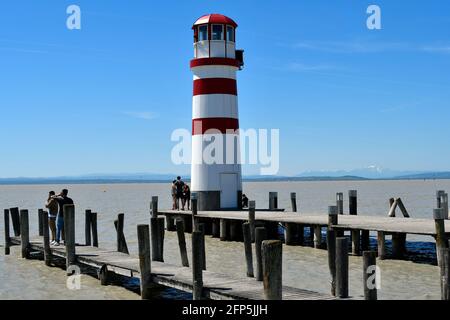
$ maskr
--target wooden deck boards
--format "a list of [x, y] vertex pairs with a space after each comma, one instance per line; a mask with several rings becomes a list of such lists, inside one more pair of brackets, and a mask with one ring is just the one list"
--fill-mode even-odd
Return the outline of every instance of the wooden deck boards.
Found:
[[[203, 275], [204, 289], [203, 293], [207, 298], [223, 300], [229, 299], [236, 300], [256, 300], [263, 299], [263, 284], [251, 278], [244, 277], [240, 278], [235, 278], [222, 274], [208, 271], [204, 271]], [[87, 246], [76, 246], [77, 263], [83, 264], [98, 268], [107, 265], [108, 270], [127, 276], [132, 277], [140, 278], [138, 257], [110, 250]], [[152, 261], [152, 270], [153, 282], [166, 286], [189, 292], [192, 292], [192, 269], [173, 265], [165, 263]], [[307, 290], [289, 287], [283, 287], [283, 299], [290, 300], [334, 300], [335, 298], [330, 295], [323, 294]], [[44, 252], [42, 236], [30, 239], [31, 250]], [[59, 257], [65, 258], [65, 246], [51, 246], [52, 254]], [[19, 236], [10, 239], [13, 244], [19, 245], [21, 240]]]
[[[365, 216], [359, 215], [355, 216], [345, 215], [339, 215], [338, 222], [334, 227], [349, 230], [357, 230], [380, 231], [388, 233], [402, 233], [433, 236], [436, 234], [435, 229], [435, 224], [433, 219], [427, 219], [405, 218], [397, 217], [391, 218], [387, 217]], [[283, 212], [257, 211], [254, 218], [258, 221], [265, 221], [300, 224], [305, 225], [321, 226], [325, 227], [328, 223], [328, 215], [295, 213], [291, 212]], [[206, 212], [198, 212], [197, 217], [208, 219], [222, 219], [248, 221], [248, 211], [208, 211]], [[159, 214], [180, 216], [185, 215], [191, 215], [191, 211], [180, 211], [168, 210], [159, 212]], [[450, 220], [446, 220], [445, 223], [446, 230], [450, 231]]]

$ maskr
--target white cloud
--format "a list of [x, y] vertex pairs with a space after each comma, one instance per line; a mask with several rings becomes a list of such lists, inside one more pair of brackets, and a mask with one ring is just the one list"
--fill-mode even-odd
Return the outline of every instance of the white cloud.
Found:
[[157, 114], [153, 112], [146, 112], [148, 111], [141, 112], [127, 111], [122, 113], [128, 116], [139, 119], [148, 120], [152, 120], [158, 117], [158, 114]]

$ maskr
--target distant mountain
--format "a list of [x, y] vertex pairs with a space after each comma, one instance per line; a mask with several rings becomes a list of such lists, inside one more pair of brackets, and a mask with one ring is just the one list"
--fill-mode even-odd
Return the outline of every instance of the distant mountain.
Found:
[[418, 171], [398, 171], [394, 170], [386, 169], [376, 166], [370, 166], [366, 168], [356, 169], [346, 171], [342, 170], [334, 171], [306, 171], [296, 176], [299, 177], [340, 177], [351, 176], [364, 178], [369, 179], [391, 179], [400, 176], [408, 176], [425, 173]]
[[395, 177], [395, 179], [401, 179], [399, 180], [408, 179], [414, 180], [423, 179], [450, 179], [450, 172], [429, 172], [427, 173], [415, 174], [399, 176]]

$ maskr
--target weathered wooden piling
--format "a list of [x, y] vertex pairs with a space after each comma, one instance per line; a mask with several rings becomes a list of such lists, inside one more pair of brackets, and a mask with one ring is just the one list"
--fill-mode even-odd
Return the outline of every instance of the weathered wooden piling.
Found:
[[98, 272], [98, 277], [102, 286], [104, 286], [108, 285], [109, 277], [109, 273], [108, 269], [106, 264], [102, 266]]
[[336, 294], [336, 231], [333, 226], [338, 224], [338, 213], [339, 211], [338, 206], [330, 206], [328, 209], [328, 214], [329, 220], [328, 218], [327, 238], [328, 262], [331, 278], [331, 293], [334, 297]]
[[441, 269], [444, 266], [441, 255], [443, 249], [446, 249], [448, 244], [447, 241], [445, 233], [445, 222], [444, 224], [445, 217], [443, 208], [433, 209], [433, 219], [435, 220], [436, 240], [436, 253], [438, 265]]
[[211, 228], [211, 234], [213, 238], [220, 238], [220, 219], [212, 219]]
[[228, 225], [229, 221], [226, 219], [220, 219], [220, 241], [227, 241], [228, 239]]
[[151, 217], [156, 218], [158, 217], [158, 196], [152, 196], [150, 207], [150, 213]]
[[249, 201], [249, 214], [248, 221], [250, 225], [251, 240], [253, 244], [255, 240], [255, 231], [256, 225], [255, 227], [256, 209], [256, 202], [254, 201]]
[[175, 220], [170, 215], [166, 215], [166, 227], [167, 231], [176, 231]]
[[[352, 230], [351, 232], [352, 244], [352, 254], [355, 255], [360, 255], [361, 253], [361, 240], [360, 231], [358, 230]], [[349, 214], [352, 215], [357, 215], [357, 190], [349, 190], [348, 194], [349, 196]]]
[[43, 234], [44, 258], [45, 264], [45, 265], [50, 266], [51, 264], [51, 253], [50, 244], [49, 227], [48, 223], [49, 221], [47, 212], [44, 212], [43, 219], [42, 218]]
[[336, 239], [336, 295], [340, 298], [348, 298], [349, 294], [348, 292], [349, 270], [348, 271], [349, 266], [348, 249], [348, 239], [345, 237], [340, 237]]
[[192, 261], [193, 283], [193, 300], [201, 300], [202, 296], [203, 286], [203, 269], [202, 246], [202, 237], [204, 237], [203, 233], [198, 231], [193, 231], [192, 236]]
[[322, 247], [322, 227], [320, 226], [314, 226], [314, 248], [318, 249]]
[[262, 251], [263, 273], [264, 295], [264, 300], [282, 300], [282, 242], [278, 240], [266, 240], [262, 242]]
[[69, 267], [76, 263], [75, 240], [75, 205], [64, 205], [63, 209], [64, 219], [65, 240], [66, 256], [66, 270], [69, 271]]
[[92, 242], [91, 234], [92, 224], [92, 211], [88, 209], [89, 210], [85, 210], [85, 245], [87, 246], [91, 246]]
[[393, 198], [390, 198], [389, 201], [389, 211], [388, 216], [391, 217], [395, 217], [396, 213], [396, 209], [398, 205], [397, 201]]
[[164, 236], [165, 228], [164, 230], [165, 221], [164, 217], [153, 217], [150, 219], [151, 237], [151, 252], [153, 261], [157, 261], [164, 262], [163, 256], [164, 246]]
[[401, 198], [397, 198], [399, 199], [396, 199], [397, 204], [400, 210], [405, 218], [409, 218], [410, 217], [408, 212]]
[[440, 266], [440, 270], [441, 300], [449, 301], [450, 299], [450, 250], [447, 248], [443, 249], [441, 249], [441, 251], [440, 255], [442, 258], [442, 265]]
[[21, 246], [21, 250], [22, 258], [28, 259], [29, 257], [29, 219], [28, 210], [20, 210], [20, 226]]
[[267, 232], [266, 228], [262, 227], [257, 227], [255, 230], [255, 243], [256, 265], [256, 280], [259, 281], [263, 281], [263, 272], [262, 253], [262, 242], [267, 239]]
[[230, 230], [230, 240], [233, 241], [238, 241], [238, 233], [243, 230], [240, 228], [239, 227], [239, 221], [234, 220], [230, 220], [229, 222]]
[[449, 209], [448, 194], [446, 193], [444, 193], [441, 198], [441, 206], [444, 210], [444, 214], [447, 220], [448, 218], [449, 220]]
[[[296, 238], [299, 230], [299, 226], [293, 223], [285, 223], [284, 226], [284, 234], [285, 244], [288, 245], [295, 245], [296, 243]], [[290, 194], [291, 202], [292, 212], [296, 212], [297, 210], [296, 197], [296, 193], [292, 193]]]
[[401, 259], [404, 257], [406, 250], [406, 234], [402, 233], [392, 233], [392, 257], [395, 259]]
[[272, 210], [278, 209], [278, 192], [269, 192], [269, 209]]
[[149, 229], [149, 225], [137, 225], [138, 244], [139, 260], [140, 273], [141, 279], [140, 278], [141, 298], [144, 299], [150, 299], [150, 289], [152, 280], [151, 269], [150, 246]]
[[187, 267], [189, 267], [189, 264], [187, 250], [186, 245], [185, 234], [184, 221], [181, 219], [177, 219], [176, 222], [176, 226], [178, 241], [179, 246], [180, 250], [181, 262], [182, 266]]
[[361, 250], [364, 251], [368, 251], [370, 248], [370, 232], [367, 230], [361, 230]]
[[378, 255], [378, 259], [383, 260], [386, 258], [386, 245], [385, 236], [385, 232], [379, 231], [377, 233], [377, 245]]
[[344, 213], [344, 195], [341, 191], [340, 193], [336, 193], [336, 204], [338, 212], [338, 215], [343, 215]]
[[191, 202], [192, 220], [192, 230], [194, 231], [198, 231], [197, 225], [197, 221], [196, 217], [198, 213], [198, 202], [197, 195], [196, 193], [192, 193], [191, 196]]
[[4, 223], [5, 247], [5, 255], [9, 255], [10, 253], [10, 248], [11, 244], [10, 239], [10, 226], [9, 211], [8, 209], [4, 209]]
[[372, 251], [363, 251], [363, 276], [364, 294], [365, 300], [377, 300], [377, 284], [378, 278], [377, 280], [376, 257], [376, 252]]
[[39, 236], [43, 236], [43, 214], [44, 210], [42, 209], [38, 209], [38, 232]]
[[117, 251], [122, 253], [129, 254], [129, 252], [124, 233], [124, 214], [120, 212], [117, 219], [114, 223], [116, 231], [116, 233]]
[[254, 277], [253, 260], [252, 250], [251, 231], [251, 227], [250, 223], [244, 223], [243, 225], [242, 223], [242, 228], [244, 243], [244, 248], [246, 260], [247, 272], [247, 276], [250, 277]]
[[203, 236], [200, 238], [202, 239], [201, 244], [202, 262], [202, 266], [203, 270], [206, 270], [206, 250], [205, 237], [205, 233], [206, 227], [204, 223], [198, 223], [198, 231], [202, 233]]
[[11, 218], [14, 234], [15, 237], [19, 237], [20, 235], [20, 215], [19, 208], [15, 207], [16, 208], [10, 208], [10, 212]]
[[97, 214], [96, 212], [92, 212], [91, 215], [91, 219], [92, 237], [92, 244], [94, 247], [98, 247], [98, 238], [97, 219]]
[[436, 191], [436, 195], [437, 207], [435, 208], [441, 208], [441, 198], [444, 193], [445, 195], [445, 190], [440, 190]]

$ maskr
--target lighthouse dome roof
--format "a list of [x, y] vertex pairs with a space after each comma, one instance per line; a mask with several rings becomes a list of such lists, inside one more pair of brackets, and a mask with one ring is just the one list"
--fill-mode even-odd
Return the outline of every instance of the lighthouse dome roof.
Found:
[[214, 23], [219, 24], [226, 24], [231, 25], [236, 28], [238, 26], [236, 22], [232, 19], [228, 17], [221, 14], [209, 14], [201, 17], [194, 23], [193, 27], [194, 27], [201, 24], [210, 24]]

